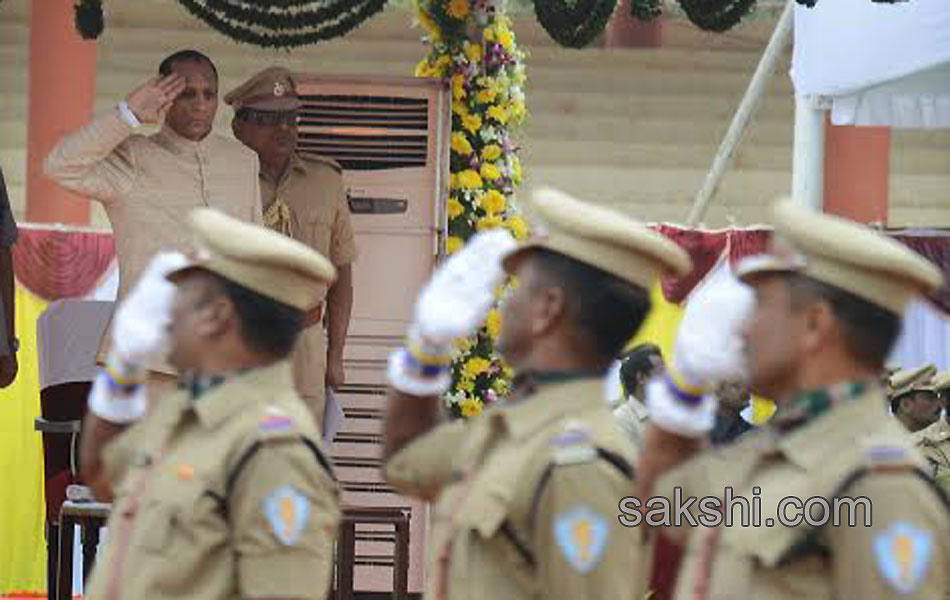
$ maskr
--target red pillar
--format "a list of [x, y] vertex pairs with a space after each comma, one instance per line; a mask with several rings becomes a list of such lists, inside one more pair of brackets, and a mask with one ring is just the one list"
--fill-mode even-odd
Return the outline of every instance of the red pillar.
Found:
[[26, 219], [32, 222], [59, 222], [73, 224], [89, 224], [90, 209], [88, 200], [64, 190], [43, 175], [42, 164], [44, 158], [62, 136], [89, 121], [94, 105], [96, 82], [96, 42], [82, 40], [75, 30], [73, 20], [75, 0], [44, 0], [31, 3], [30, 32], [28, 143], [27, 152]]
[[605, 47], [638, 47], [645, 48], [663, 46], [663, 15], [650, 22], [644, 23], [633, 17], [630, 12], [630, 0], [621, 0], [606, 28]]
[[828, 119], [825, 142], [824, 211], [861, 222], [887, 224], [890, 164], [890, 127], [878, 127], [833, 126]]

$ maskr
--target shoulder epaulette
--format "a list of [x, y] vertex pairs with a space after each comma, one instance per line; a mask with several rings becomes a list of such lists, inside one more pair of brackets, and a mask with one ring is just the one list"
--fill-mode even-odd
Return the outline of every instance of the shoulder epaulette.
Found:
[[321, 164], [328, 166], [337, 172], [342, 174], [343, 169], [339, 162], [332, 158], [312, 153], [301, 153], [300, 155], [303, 161]]

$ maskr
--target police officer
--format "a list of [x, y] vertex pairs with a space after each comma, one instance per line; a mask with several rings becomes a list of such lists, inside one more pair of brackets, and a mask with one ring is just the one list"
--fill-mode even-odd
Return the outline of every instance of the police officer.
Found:
[[950, 404], [947, 393], [950, 388], [950, 371], [941, 371], [934, 376], [931, 385], [939, 395], [944, 412], [943, 418], [940, 418], [930, 426], [915, 433], [914, 438], [916, 445], [928, 461], [932, 473], [937, 483], [950, 495]]
[[[740, 277], [755, 290], [751, 314], [730, 314], [731, 292], [691, 301], [683, 320], [667, 381], [653, 381], [647, 389], [652, 423], [638, 476], [647, 491], [673, 498], [674, 486], [681, 486], [683, 497], [724, 497], [730, 485], [735, 496], [760, 500], [761, 522], [748, 527], [702, 526], [658, 529], [662, 541], [686, 545], [675, 589], [676, 598], [812, 598], [944, 598], [950, 589], [950, 513], [946, 501], [922, 469], [923, 460], [911, 446], [908, 433], [887, 413], [878, 375], [899, 333], [904, 306], [911, 298], [937, 289], [943, 279], [935, 266], [903, 246], [863, 226], [785, 202], [775, 208], [776, 241], [770, 254], [749, 258], [739, 266]], [[711, 427], [715, 400], [702, 395], [723, 372], [731, 372], [744, 356], [754, 392], [776, 399], [779, 407], [768, 428], [748, 433], [736, 444], [697, 454], [695, 440]], [[848, 526], [848, 511], [833, 507], [832, 500], [839, 497], [868, 498], [872, 508], [853, 508], [857, 527]], [[840, 526], [822, 523], [821, 503], [808, 509], [782, 502], [826, 500], [829, 518], [841, 517]], [[650, 490], [648, 479], [671, 463], [678, 463]]]
[[[108, 523], [110, 534], [96, 565], [85, 597], [95, 600], [183, 598], [325, 598], [332, 570], [333, 542], [339, 519], [337, 487], [308, 410], [294, 391], [288, 357], [299, 333], [304, 313], [319, 301], [319, 289], [334, 279], [334, 269], [323, 257], [302, 245], [258, 226], [248, 225], [211, 209], [197, 209], [189, 219], [199, 246], [191, 260], [177, 254], [158, 254], [117, 312], [108, 367], [98, 375], [91, 393], [82, 449], [84, 476], [99, 497], [115, 496], [114, 507]], [[183, 375], [180, 392], [151, 402], [145, 396], [145, 365], [167, 345], [168, 359]]]
[[941, 403], [937, 390], [934, 386], [932, 379], [936, 372], [935, 366], [931, 364], [914, 369], [903, 370], [896, 373], [891, 377], [888, 388], [892, 414], [912, 433], [926, 428], [938, 420], [941, 409]]
[[[338, 271], [337, 280], [324, 292], [326, 300], [307, 316], [306, 328], [293, 355], [294, 375], [298, 392], [310, 407], [318, 423], [322, 423], [325, 401], [325, 386], [335, 388], [344, 383], [343, 352], [353, 303], [352, 264], [356, 257], [356, 249], [340, 164], [329, 158], [297, 152], [297, 112], [301, 105], [291, 73], [280, 67], [271, 67], [258, 73], [226, 95], [224, 101], [236, 110], [231, 124], [235, 136], [258, 155], [260, 166], [260, 185], [265, 225], [305, 244], [329, 258]], [[326, 315], [327, 334], [325, 339], [323, 327], [324, 311]]]
[[[441, 267], [419, 297], [406, 348], [391, 355], [389, 373], [392, 386], [385, 429], [386, 477], [399, 491], [433, 501], [426, 599], [525, 598], [632, 598], [644, 578], [630, 566], [640, 564], [641, 540], [617, 521], [617, 501], [629, 493], [635, 449], [617, 428], [605, 398], [605, 374], [615, 356], [641, 325], [649, 308], [648, 288], [659, 274], [669, 271], [684, 275], [691, 268], [687, 255], [674, 243], [620, 214], [590, 205], [553, 190], [539, 190], [530, 203], [543, 223], [532, 240], [514, 250], [512, 238], [500, 231], [479, 235]], [[502, 307], [502, 329], [496, 348], [515, 372], [513, 390], [503, 405], [467, 422], [439, 423], [439, 395], [448, 388], [452, 341], [473, 331], [486, 316], [505, 271], [518, 281]]]

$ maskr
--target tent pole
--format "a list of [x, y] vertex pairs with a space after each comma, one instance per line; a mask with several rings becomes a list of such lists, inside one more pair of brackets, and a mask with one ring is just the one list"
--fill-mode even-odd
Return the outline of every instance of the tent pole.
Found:
[[685, 223], [690, 226], [698, 225], [705, 213], [709, 203], [716, 193], [725, 173], [731, 164], [746, 128], [765, 95], [769, 81], [782, 52], [786, 46], [792, 30], [795, 0], [788, 0], [738, 108], [722, 141], [702, 186], [695, 198]]
[[818, 96], [795, 95], [795, 112], [792, 190], [793, 199], [817, 211], [823, 210], [824, 182], [825, 135], [825, 111]]

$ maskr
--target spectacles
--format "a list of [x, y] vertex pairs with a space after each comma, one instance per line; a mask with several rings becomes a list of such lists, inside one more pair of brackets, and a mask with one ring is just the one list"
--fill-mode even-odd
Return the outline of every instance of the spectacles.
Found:
[[251, 123], [262, 126], [295, 125], [298, 121], [298, 111], [261, 111], [247, 109], [241, 116], [242, 120]]

